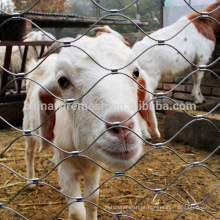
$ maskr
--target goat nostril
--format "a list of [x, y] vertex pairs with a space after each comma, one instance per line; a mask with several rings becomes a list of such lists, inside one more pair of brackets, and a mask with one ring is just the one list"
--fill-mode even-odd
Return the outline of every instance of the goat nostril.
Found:
[[118, 128], [113, 128], [110, 130], [116, 134], [119, 134], [120, 132]]
[[[106, 127], [108, 130], [109, 128], [108, 132], [113, 135], [120, 137], [125, 137], [129, 135], [130, 133], [131, 135], [131, 130], [135, 129], [134, 128], [134, 123], [132, 119], [132, 122], [121, 124], [120, 126], [114, 127], [115, 126], [111, 124], [107, 124]], [[122, 126], [124, 127], [121, 127]]]
[[113, 124], [109, 124], [109, 122], [106, 126], [107, 129], [110, 129], [108, 131], [117, 135], [120, 134], [120, 129], [123, 129], [119, 127], [114, 127], [114, 125]]
[[109, 126], [109, 130], [110, 134], [115, 136], [122, 137], [127, 136], [127, 133], [130, 131], [126, 128], [122, 127], [113, 127]]
[[134, 122], [131, 122], [128, 127], [128, 128], [133, 129], [134, 127]]
[[132, 130], [134, 130], [135, 124], [133, 118], [130, 118], [130, 114], [126, 112], [119, 112], [109, 115], [109, 117], [106, 117], [106, 128], [108, 129], [108, 133], [113, 136], [117, 137], [121, 139], [127, 138], [132, 134]]

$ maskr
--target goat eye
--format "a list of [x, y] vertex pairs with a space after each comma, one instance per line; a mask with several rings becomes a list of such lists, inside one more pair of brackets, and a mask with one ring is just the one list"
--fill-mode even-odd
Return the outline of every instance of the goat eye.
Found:
[[59, 85], [63, 88], [67, 87], [69, 83], [68, 79], [66, 77], [62, 76], [58, 79], [58, 81]]
[[139, 69], [137, 68], [136, 67], [133, 71], [133, 76], [136, 80], [139, 76]]

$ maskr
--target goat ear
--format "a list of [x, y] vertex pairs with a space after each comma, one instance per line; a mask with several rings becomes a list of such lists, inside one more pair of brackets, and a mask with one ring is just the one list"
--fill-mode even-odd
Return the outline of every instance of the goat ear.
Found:
[[112, 33], [108, 30], [109, 29], [105, 27], [107, 26], [102, 26], [104, 27], [97, 27], [90, 30], [90, 32], [95, 31], [96, 33], [96, 37], [105, 33]]
[[[53, 53], [58, 53], [56, 54], [60, 53], [60, 52], [62, 48], [61, 45], [62, 47], [63, 43], [55, 42], [49, 47], [49, 48], [42, 56], [43, 59], [45, 57], [53, 51]], [[60, 49], [55, 49], [58, 48]]]
[[[60, 42], [54, 42], [44, 54], [43, 54], [42, 58], [47, 56], [47, 55], [53, 51], [53, 53], [55, 53], [59, 54], [62, 48], [61, 46], [63, 46], [65, 42], [70, 42], [75, 40], [75, 38], [68, 37], [64, 37], [66, 38], [63, 38], [59, 40]], [[62, 44], [61, 42], [62, 42], [63, 42]], [[57, 48], [59, 49], [56, 49]]]
[[103, 34], [107, 33], [111, 33], [116, 37], [122, 41], [126, 46], [130, 47], [129, 41], [128, 43], [123, 36], [119, 33], [111, 29], [109, 26], [106, 25], [102, 27], [97, 27], [92, 29], [91, 31], [95, 31], [96, 33], [96, 37], [97, 37]]
[[[51, 142], [54, 138], [54, 128], [56, 120], [56, 114], [54, 113], [55, 107], [55, 98], [42, 88], [40, 88], [38, 92], [39, 106], [39, 112], [38, 117], [39, 115], [38, 122], [39, 120], [39, 125], [43, 125], [39, 128], [39, 134], [46, 139]], [[39, 152], [41, 151], [48, 146], [49, 146], [48, 142], [47, 142], [42, 139], [40, 139], [40, 145]]]
[[111, 33], [115, 35], [115, 37], [116, 37], [122, 41], [126, 46], [130, 47], [129, 41], [128, 43], [123, 36], [119, 32], [112, 30], [109, 26], [105, 25], [106, 26], [102, 27], [102, 32], [105, 33]]
[[29, 33], [24, 36], [23, 35], [23, 40], [27, 40], [25, 39], [29, 38], [33, 36], [33, 31]]
[[[139, 112], [142, 117], [146, 122], [149, 129], [149, 132], [153, 135], [157, 135], [155, 136], [160, 137], [160, 133], [158, 129], [158, 125], [153, 101], [149, 101], [152, 99], [152, 95], [148, 92], [144, 90], [141, 86], [139, 86], [138, 91], [138, 104], [139, 110], [142, 106], [142, 108]], [[142, 78], [141, 77], [138, 81], [140, 85], [142, 85], [146, 90], [148, 87], [146, 81]], [[147, 103], [149, 104], [146, 104]]]

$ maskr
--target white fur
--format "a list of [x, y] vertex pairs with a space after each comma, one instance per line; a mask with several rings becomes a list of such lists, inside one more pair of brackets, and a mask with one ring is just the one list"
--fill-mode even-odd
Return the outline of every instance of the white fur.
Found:
[[126, 41], [122, 35], [112, 29], [107, 25], [106, 25], [102, 27], [98, 27], [91, 30], [92, 31], [97, 31], [96, 36], [98, 36], [104, 33], [108, 33], [113, 35], [115, 37], [122, 41], [126, 46], [130, 46], [130, 44]]
[[[20, 50], [18, 46], [14, 46], [12, 50], [11, 63], [12, 69], [11, 66], [9, 70], [14, 72], [15, 73], [19, 73], [21, 70], [22, 60], [21, 53], [23, 54], [24, 52], [24, 46], [22, 46], [21, 45]], [[40, 31], [36, 32], [37, 31], [32, 31], [24, 37], [24, 41], [26, 42], [37, 41], [51, 41], [55, 40], [55, 37], [49, 33], [46, 32], [47, 36], [45, 34]], [[28, 64], [29, 66], [31, 62], [32, 64], [32, 59], [37, 60], [40, 53], [41, 47], [39, 46], [34, 47], [29, 47], [25, 66], [25, 71], [26, 71]], [[0, 47], [0, 55], [1, 53], [0, 60], [0, 65], [4, 66], [5, 55], [6, 47], [2, 47], [4, 46]], [[1, 68], [0, 70], [0, 86], [1, 84], [2, 76], [3, 72]], [[20, 51], [21, 48], [21, 52]]]
[[[138, 99], [137, 95], [138, 87], [136, 83], [125, 75], [110, 75], [102, 80], [87, 94], [77, 102], [91, 109], [94, 114], [85, 109], [78, 110], [68, 109], [71, 106], [64, 107], [56, 112], [56, 122], [54, 126], [51, 118], [45, 125], [35, 132], [45, 137], [51, 132], [54, 132], [54, 137], [51, 141], [59, 147], [70, 152], [83, 150], [92, 144], [104, 131], [105, 133], [87, 150], [82, 154], [86, 155], [105, 166], [110, 166], [117, 170], [123, 170], [134, 164], [140, 156], [142, 151], [142, 142], [136, 135], [132, 133], [128, 140], [124, 142], [109, 132], [106, 132], [106, 124], [95, 116], [96, 115], [104, 120], [108, 120], [109, 116], [115, 116], [119, 115], [125, 120], [136, 112], [138, 108]], [[76, 48], [72, 47], [64, 48], [57, 54], [51, 54], [46, 60], [38, 69], [31, 73], [29, 77], [36, 80], [54, 94], [65, 99], [77, 98], [83, 95], [101, 78], [110, 72], [100, 67], [83, 52]], [[84, 178], [84, 196], [90, 195], [99, 185], [100, 168], [91, 161], [81, 157], [73, 157], [63, 162], [58, 166], [59, 182], [63, 193], [69, 196], [76, 197], [81, 197], [80, 183], [79, 179], [82, 174]], [[100, 64], [108, 68], [117, 69], [126, 65], [131, 58], [131, 50], [118, 39], [112, 35], [104, 34], [94, 38], [84, 37], [73, 44], [85, 50], [89, 54]], [[49, 115], [46, 111], [40, 111], [39, 106], [43, 100], [48, 99], [50, 101], [53, 99], [46, 91], [32, 81], [27, 81], [27, 96], [24, 107], [24, 114], [23, 129], [28, 130], [33, 129], [40, 125]], [[69, 205], [69, 219], [82, 219], [93, 220], [97, 219], [97, 208], [88, 203], [86, 211], [83, 203], [79, 202]], [[33, 160], [36, 144], [40, 141], [42, 151], [47, 144], [45, 142], [33, 137], [26, 137], [26, 153], [27, 177], [31, 179], [34, 178], [34, 164]], [[155, 113], [151, 106], [148, 120], [154, 124], [151, 132], [159, 134]], [[132, 119], [134, 126], [133, 131], [142, 137], [139, 121], [140, 114], [136, 114]], [[57, 163], [69, 155], [54, 148], [54, 158]], [[58, 81], [61, 76], [65, 76], [69, 80], [70, 84], [67, 88], [62, 88], [58, 85]], [[137, 64], [134, 63], [120, 71], [132, 77], [132, 73]], [[127, 151], [131, 152], [136, 149], [136, 153], [130, 157], [125, 159], [113, 155], [123, 153]], [[98, 190], [87, 199], [97, 204], [99, 191]], [[54, 102], [56, 108], [64, 103], [56, 100]], [[140, 77], [147, 81], [145, 76], [140, 69]], [[93, 108], [94, 105], [98, 106], [102, 104], [102, 109], [98, 108]], [[68, 199], [69, 203], [75, 200]], [[47, 128], [52, 125], [52, 129]], [[123, 110], [119, 108], [123, 106]]]
[[[161, 29], [151, 34], [150, 36], [155, 39], [160, 40], [165, 40], [170, 38], [180, 31], [184, 27], [188, 24], [188, 26], [177, 35], [166, 43], [174, 47], [181, 53], [191, 62], [197, 65], [206, 65], [210, 59], [215, 46], [214, 42], [206, 38], [198, 32], [197, 28], [195, 27], [193, 23], [190, 24], [190, 20], [184, 16], [172, 25]], [[168, 46], [155, 46], [143, 54], [138, 60], [139, 65], [145, 70], [148, 76], [150, 81], [151, 91], [154, 92], [157, 87], [160, 80], [164, 81], [168, 78], [174, 77], [190, 67], [194, 70], [195, 68], [188, 62], [174, 49]], [[194, 87], [192, 92], [192, 96], [194, 96], [195, 103], [201, 103], [205, 100], [200, 91], [200, 86], [204, 73], [203, 71], [198, 71], [194, 76]], [[157, 43], [156, 41], [152, 40], [146, 36], [142, 40], [138, 42], [133, 46], [132, 50], [137, 57], [139, 55], [148, 48]]]

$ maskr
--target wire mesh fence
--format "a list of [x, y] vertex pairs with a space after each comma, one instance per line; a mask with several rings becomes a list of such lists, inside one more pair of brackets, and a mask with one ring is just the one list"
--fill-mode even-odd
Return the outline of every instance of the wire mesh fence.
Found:
[[[212, 12], [197, 12], [187, 1], [183, 0], [190, 8], [199, 14], [186, 25], [167, 39], [155, 39], [147, 34], [132, 20], [120, 12], [125, 12], [127, 8], [138, 2], [135, 0], [123, 8], [119, 9], [108, 9], [104, 8], [95, 1], [91, 1], [102, 10], [109, 13], [102, 17], [95, 23], [82, 35], [75, 39], [61, 40], [55, 40], [59, 45], [49, 53], [36, 66], [26, 73], [14, 73], [1, 66], [1, 69], [11, 75], [16, 77], [9, 82], [9, 84], [17, 80], [26, 80], [32, 85], [36, 85], [43, 90], [43, 94], [49, 95], [61, 103], [57, 108], [53, 108], [44, 120], [39, 124], [33, 128], [27, 129], [19, 129], [12, 125], [0, 115], [2, 121], [15, 131], [17, 136], [0, 153], [1, 157], [17, 142], [22, 138], [34, 138], [43, 144], [53, 146], [56, 155], [63, 155], [51, 169], [39, 178], [29, 178], [12, 169], [4, 163], [0, 163], [1, 167], [10, 172], [14, 175], [28, 182], [6, 201], [0, 203], [0, 210], [6, 209], [14, 213], [23, 220], [28, 218], [10, 207], [10, 204], [30, 186], [35, 185], [43, 185], [48, 187], [55, 192], [68, 200], [68, 204], [64, 205], [60, 210], [56, 212], [52, 219], [59, 219], [63, 212], [69, 208], [79, 206], [79, 213], [82, 208], [81, 204], [85, 203], [87, 207], [97, 208], [98, 210], [108, 214], [110, 219], [125, 218], [132, 219], [136, 219], [131, 213], [138, 212], [137, 208], [150, 197], [166, 196], [184, 208], [180, 209], [178, 214], [174, 215], [174, 219], [178, 219], [186, 213], [195, 210], [203, 210], [208, 216], [219, 220], [219, 210], [212, 212], [204, 207], [207, 201], [213, 195], [219, 190], [219, 175], [215, 172], [207, 165], [207, 161], [220, 149], [218, 145], [215, 150], [203, 159], [192, 162], [187, 160], [173, 149], [166, 145], [185, 129], [189, 128], [192, 123], [208, 122], [219, 135], [220, 130], [211, 120], [204, 118], [213, 112], [219, 107], [219, 103], [209, 112], [203, 115], [193, 115], [184, 110], [182, 111], [193, 119], [183, 127], [170, 139], [154, 143], [144, 138], [131, 127], [127, 126], [129, 121], [135, 117], [148, 106], [158, 99], [168, 99], [178, 105], [180, 104], [167, 96], [171, 92], [189, 77], [200, 71], [209, 71], [219, 80], [219, 76], [209, 68], [219, 61], [220, 58], [207, 65], [197, 65], [192, 62], [182, 53], [176, 48], [169, 44], [169, 41], [177, 36], [195, 20], [209, 18], [213, 20], [216, 24], [220, 25], [219, 21], [214, 18], [209, 16]], [[106, 66], [92, 54], [76, 42], [81, 42], [92, 29], [103, 19], [114, 16], [121, 17], [129, 21], [148, 37], [152, 39], [155, 43], [148, 48], [144, 50], [136, 57], [132, 58], [116, 68]], [[83, 93], [75, 97], [62, 98], [45, 84], [46, 78], [40, 82], [33, 77], [29, 77], [36, 70], [46, 63], [51, 56], [62, 48], [71, 48], [74, 50], [78, 50], [92, 62], [99, 67], [100, 71], [105, 71], [106, 74], [98, 79], [88, 88]], [[124, 70], [134, 64], [144, 53], [149, 52], [155, 47], [162, 47], [165, 46], [170, 47], [174, 50], [190, 64], [196, 69], [189, 74], [175, 87], [164, 93], [156, 93], [149, 90], [137, 79], [124, 72]], [[146, 100], [129, 116], [118, 121], [109, 122], [106, 118], [101, 116], [91, 108], [86, 105], [84, 101], [98, 87], [100, 83], [111, 77], [116, 75], [121, 77], [123, 83], [125, 78], [132, 82], [134, 87], [138, 87], [140, 91], [143, 91], [154, 96], [150, 100]], [[79, 110], [89, 112], [92, 116], [106, 125], [110, 124], [95, 137], [90, 139], [90, 144], [79, 149], [81, 150], [71, 150], [67, 147], [60, 147], [56, 145], [54, 141], [37, 132], [35, 132], [45, 125], [63, 109], [69, 108], [75, 112]], [[101, 163], [88, 153], [93, 149], [96, 145], [109, 131], [114, 130], [116, 134], [121, 129], [125, 129], [128, 131], [144, 144], [153, 147], [149, 150], [145, 150], [143, 154], [132, 165], [116, 171], [106, 168], [105, 163]], [[98, 169], [109, 174], [109, 177], [105, 179], [95, 188], [84, 196], [73, 196], [66, 190], [60, 190], [45, 180], [64, 165], [69, 159], [73, 160], [87, 162]], [[132, 171], [136, 166], [140, 166], [140, 173], [142, 161], [150, 157], [152, 152], [161, 151], [173, 153], [184, 165], [182, 170], [167, 183], [159, 187], [150, 187], [138, 179], [132, 176]], [[125, 178], [134, 183], [148, 194], [140, 196], [137, 196], [134, 203], [122, 208], [122, 211], [112, 212], [118, 208], [111, 207], [111, 205], [102, 206], [98, 205], [97, 201], [91, 199], [100, 190], [111, 181], [120, 181]], [[190, 202], [184, 202], [181, 198], [176, 196], [169, 191], [177, 181], [189, 172], [200, 168], [204, 169], [216, 179], [216, 186], [209, 192], [204, 194], [203, 200]], [[8, 13], [3, 12], [11, 17], [0, 24], [0, 28], [6, 25], [10, 25], [10, 20], [23, 20], [27, 21], [50, 38], [46, 32], [30, 20], [22, 17], [22, 15], [31, 10], [40, 0], [34, 3], [32, 7], [22, 12], [16, 13]], [[140, 219], [148, 219], [147, 208]], [[3, 94], [8, 85], [0, 91]], [[162, 207], [166, 208], [166, 201]], [[64, 129], [60, 127], [60, 132]], [[219, 201], [218, 195], [216, 200]], [[96, 218], [94, 216], [89, 219]], [[153, 159], [158, 161], [158, 158]], [[125, 199], [129, 200], [129, 197]]]

